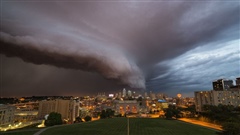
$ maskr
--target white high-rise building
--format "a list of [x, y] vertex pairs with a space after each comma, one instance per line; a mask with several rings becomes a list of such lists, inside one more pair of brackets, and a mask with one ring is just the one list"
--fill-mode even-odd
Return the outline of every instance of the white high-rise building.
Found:
[[127, 95], [126, 90], [124, 87], [123, 92], [123, 93], [122, 97], [126, 97], [126, 93]]
[[128, 97], [132, 97], [132, 93], [129, 89], [128, 92]]

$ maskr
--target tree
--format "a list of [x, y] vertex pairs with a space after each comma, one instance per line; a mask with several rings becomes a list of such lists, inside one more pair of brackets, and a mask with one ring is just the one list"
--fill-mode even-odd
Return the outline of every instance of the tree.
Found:
[[106, 109], [106, 113], [108, 118], [110, 118], [114, 116], [114, 111], [111, 109]]
[[91, 117], [87, 115], [84, 119], [86, 122], [91, 121], [92, 117]]
[[104, 110], [102, 110], [100, 116], [101, 119], [105, 119], [107, 116], [106, 111]]
[[76, 123], [83, 122], [81, 118], [82, 117], [76, 117], [75, 121], [73, 122]]
[[60, 125], [62, 124], [62, 118], [60, 113], [55, 112], [51, 112], [48, 117], [47, 120], [46, 119], [44, 124], [47, 126]]
[[167, 119], [172, 119], [170, 118], [175, 117], [176, 119], [180, 117], [179, 116], [180, 111], [175, 107], [177, 106], [169, 105], [170, 106], [166, 109], [165, 114], [165, 115]]
[[223, 134], [226, 135], [240, 135], [240, 124], [235, 122], [225, 122], [222, 126], [223, 130]]
[[165, 115], [167, 119], [172, 119], [173, 115], [173, 111], [172, 113], [171, 109], [167, 109]]
[[204, 104], [203, 109], [206, 111], [202, 113], [202, 116], [206, 117], [212, 121], [217, 121], [218, 123], [222, 123], [226, 122], [230, 118], [238, 119], [239, 120], [238, 114], [236, 113], [234, 113], [235, 108], [233, 107], [235, 106], [229, 105], [223, 105], [219, 104], [218, 106], [210, 105], [205, 105]]
[[237, 115], [239, 115], [238, 108], [231, 105], [225, 105], [219, 104], [218, 106], [208, 105], [204, 105], [203, 107], [206, 112], [200, 114], [205, 117], [206, 117], [212, 121], [216, 122], [222, 125], [223, 131], [221, 134], [226, 135], [240, 135], [240, 117]]
[[111, 109], [105, 109], [107, 110], [102, 110], [101, 115], [100, 113], [100, 117], [101, 119], [110, 118], [114, 116], [114, 111]]

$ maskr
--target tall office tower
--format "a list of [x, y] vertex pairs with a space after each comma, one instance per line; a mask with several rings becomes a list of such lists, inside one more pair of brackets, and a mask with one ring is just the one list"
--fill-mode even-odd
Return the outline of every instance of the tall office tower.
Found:
[[128, 97], [132, 97], [132, 93], [129, 89], [128, 91], [128, 95], [127, 93]]
[[127, 95], [126, 90], [124, 87], [123, 92], [123, 93], [122, 97], [126, 97], [126, 93]]
[[122, 97], [122, 93], [120, 91], [118, 94], [118, 98], [121, 98]]
[[116, 93], [114, 97], [117, 98], [118, 98], [118, 93]]
[[147, 98], [148, 96], [147, 92], [144, 93], [144, 98]]
[[233, 81], [232, 80], [228, 80], [220, 79], [212, 82], [213, 88], [213, 90], [220, 91], [225, 90], [229, 90], [232, 85], [233, 87]]

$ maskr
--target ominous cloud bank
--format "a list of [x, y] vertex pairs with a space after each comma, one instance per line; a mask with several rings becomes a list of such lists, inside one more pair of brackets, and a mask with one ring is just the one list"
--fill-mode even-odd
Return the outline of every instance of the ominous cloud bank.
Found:
[[62, 42], [53, 42], [46, 40], [41, 40], [28, 36], [24, 37], [18, 36], [14, 37], [10, 35], [4, 33], [0, 33], [1, 37], [1, 50], [0, 52], [5, 54], [8, 56], [16, 56], [21, 58], [27, 62], [31, 62], [35, 64], [46, 64], [53, 65], [59, 67], [74, 69], [79, 69], [87, 71], [97, 72], [103, 75], [105, 78], [119, 80], [123, 84], [127, 85], [134, 88], [138, 88], [145, 89], [145, 81], [140, 70], [134, 63], [130, 63], [128, 59], [124, 57], [124, 55], [115, 50], [98, 48], [98, 49], [79, 46], [76, 45], [74, 48], [68, 48], [67, 45], [69, 44], [63, 44], [61, 47]]
[[[39, 70], [37, 66], [29, 65], [36, 72], [42, 73], [50, 67], [42, 67], [42, 65], [50, 65], [72, 69], [80, 69], [85, 71], [96, 72], [102, 75], [104, 78], [116, 80], [133, 88], [145, 88], [145, 80], [147, 81], [146, 85], [148, 90], [161, 91], [167, 91], [167, 93], [174, 93], [184, 89], [186, 93], [198, 89], [210, 88], [210, 81], [223, 77], [232, 79], [239, 76], [239, 63], [237, 53], [239, 53], [239, 2], [226, 2], [208, 1], [204, 2], [174, 1], [165, 2], [161, 1], [135, 1], [131, 2], [111, 1], [97, 1], [45, 2], [20, 2], [2, 1], [1, 52], [7, 56], [13, 56], [18, 57], [25, 61], [39, 65]], [[4, 64], [3, 67], [3, 78], [2, 89], [5, 91], [15, 91], [13, 87], [7, 86], [8, 82], [20, 81], [9, 77], [12, 73], [6, 68], [17, 60], [16, 59], [3, 57]], [[100, 89], [106, 89], [99, 80], [93, 82], [92, 88], [86, 88], [86, 90], [92, 90], [93, 93]], [[68, 71], [64, 79], [65, 85], [74, 82], [78, 77], [68, 75], [77, 71]], [[59, 79], [58, 75], [60, 71], [56, 73], [51, 72], [45, 75], [45, 82]], [[54, 88], [64, 91], [59, 84], [52, 83], [47, 85], [44, 89], [42, 93], [49, 91]], [[74, 84], [68, 87], [71, 89], [80, 89], [84, 86], [78, 86]], [[23, 63], [18, 62], [19, 68], [17, 74], [23, 70]], [[29, 81], [29, 85], [37, 85], [31, 79], [25, 78]], [[80, 72], [83, 78], [91, 75]], [[38, 75], [33, 75], [29, 78], [38, 78]], [[22, 89], [29, 89], [33, 87], [26, 88], [22, 85]], [[81, 85], [91, 85], [90, 83]], [[92, 76], [93, 81], [96, 77]], [[66, 72], [66, 70], [60, 72]]]

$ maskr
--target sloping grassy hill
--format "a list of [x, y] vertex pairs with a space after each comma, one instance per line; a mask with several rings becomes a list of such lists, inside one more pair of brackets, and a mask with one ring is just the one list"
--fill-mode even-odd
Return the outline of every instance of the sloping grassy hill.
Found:
[[[130, 131], [130, 135], [216, 135], [216, 131], [214, 130], [199, 126], [190, 124], [175, 120], [156, 119], [144, 118], [131, 118], [129, 119]], [[111, 119], [107, 119], [90, 122], [89, 122], [67, 126], [56, 127], [48, 129], [41, 134], [42, 135], [127, 135], [127, 118], [113, 118]]]

